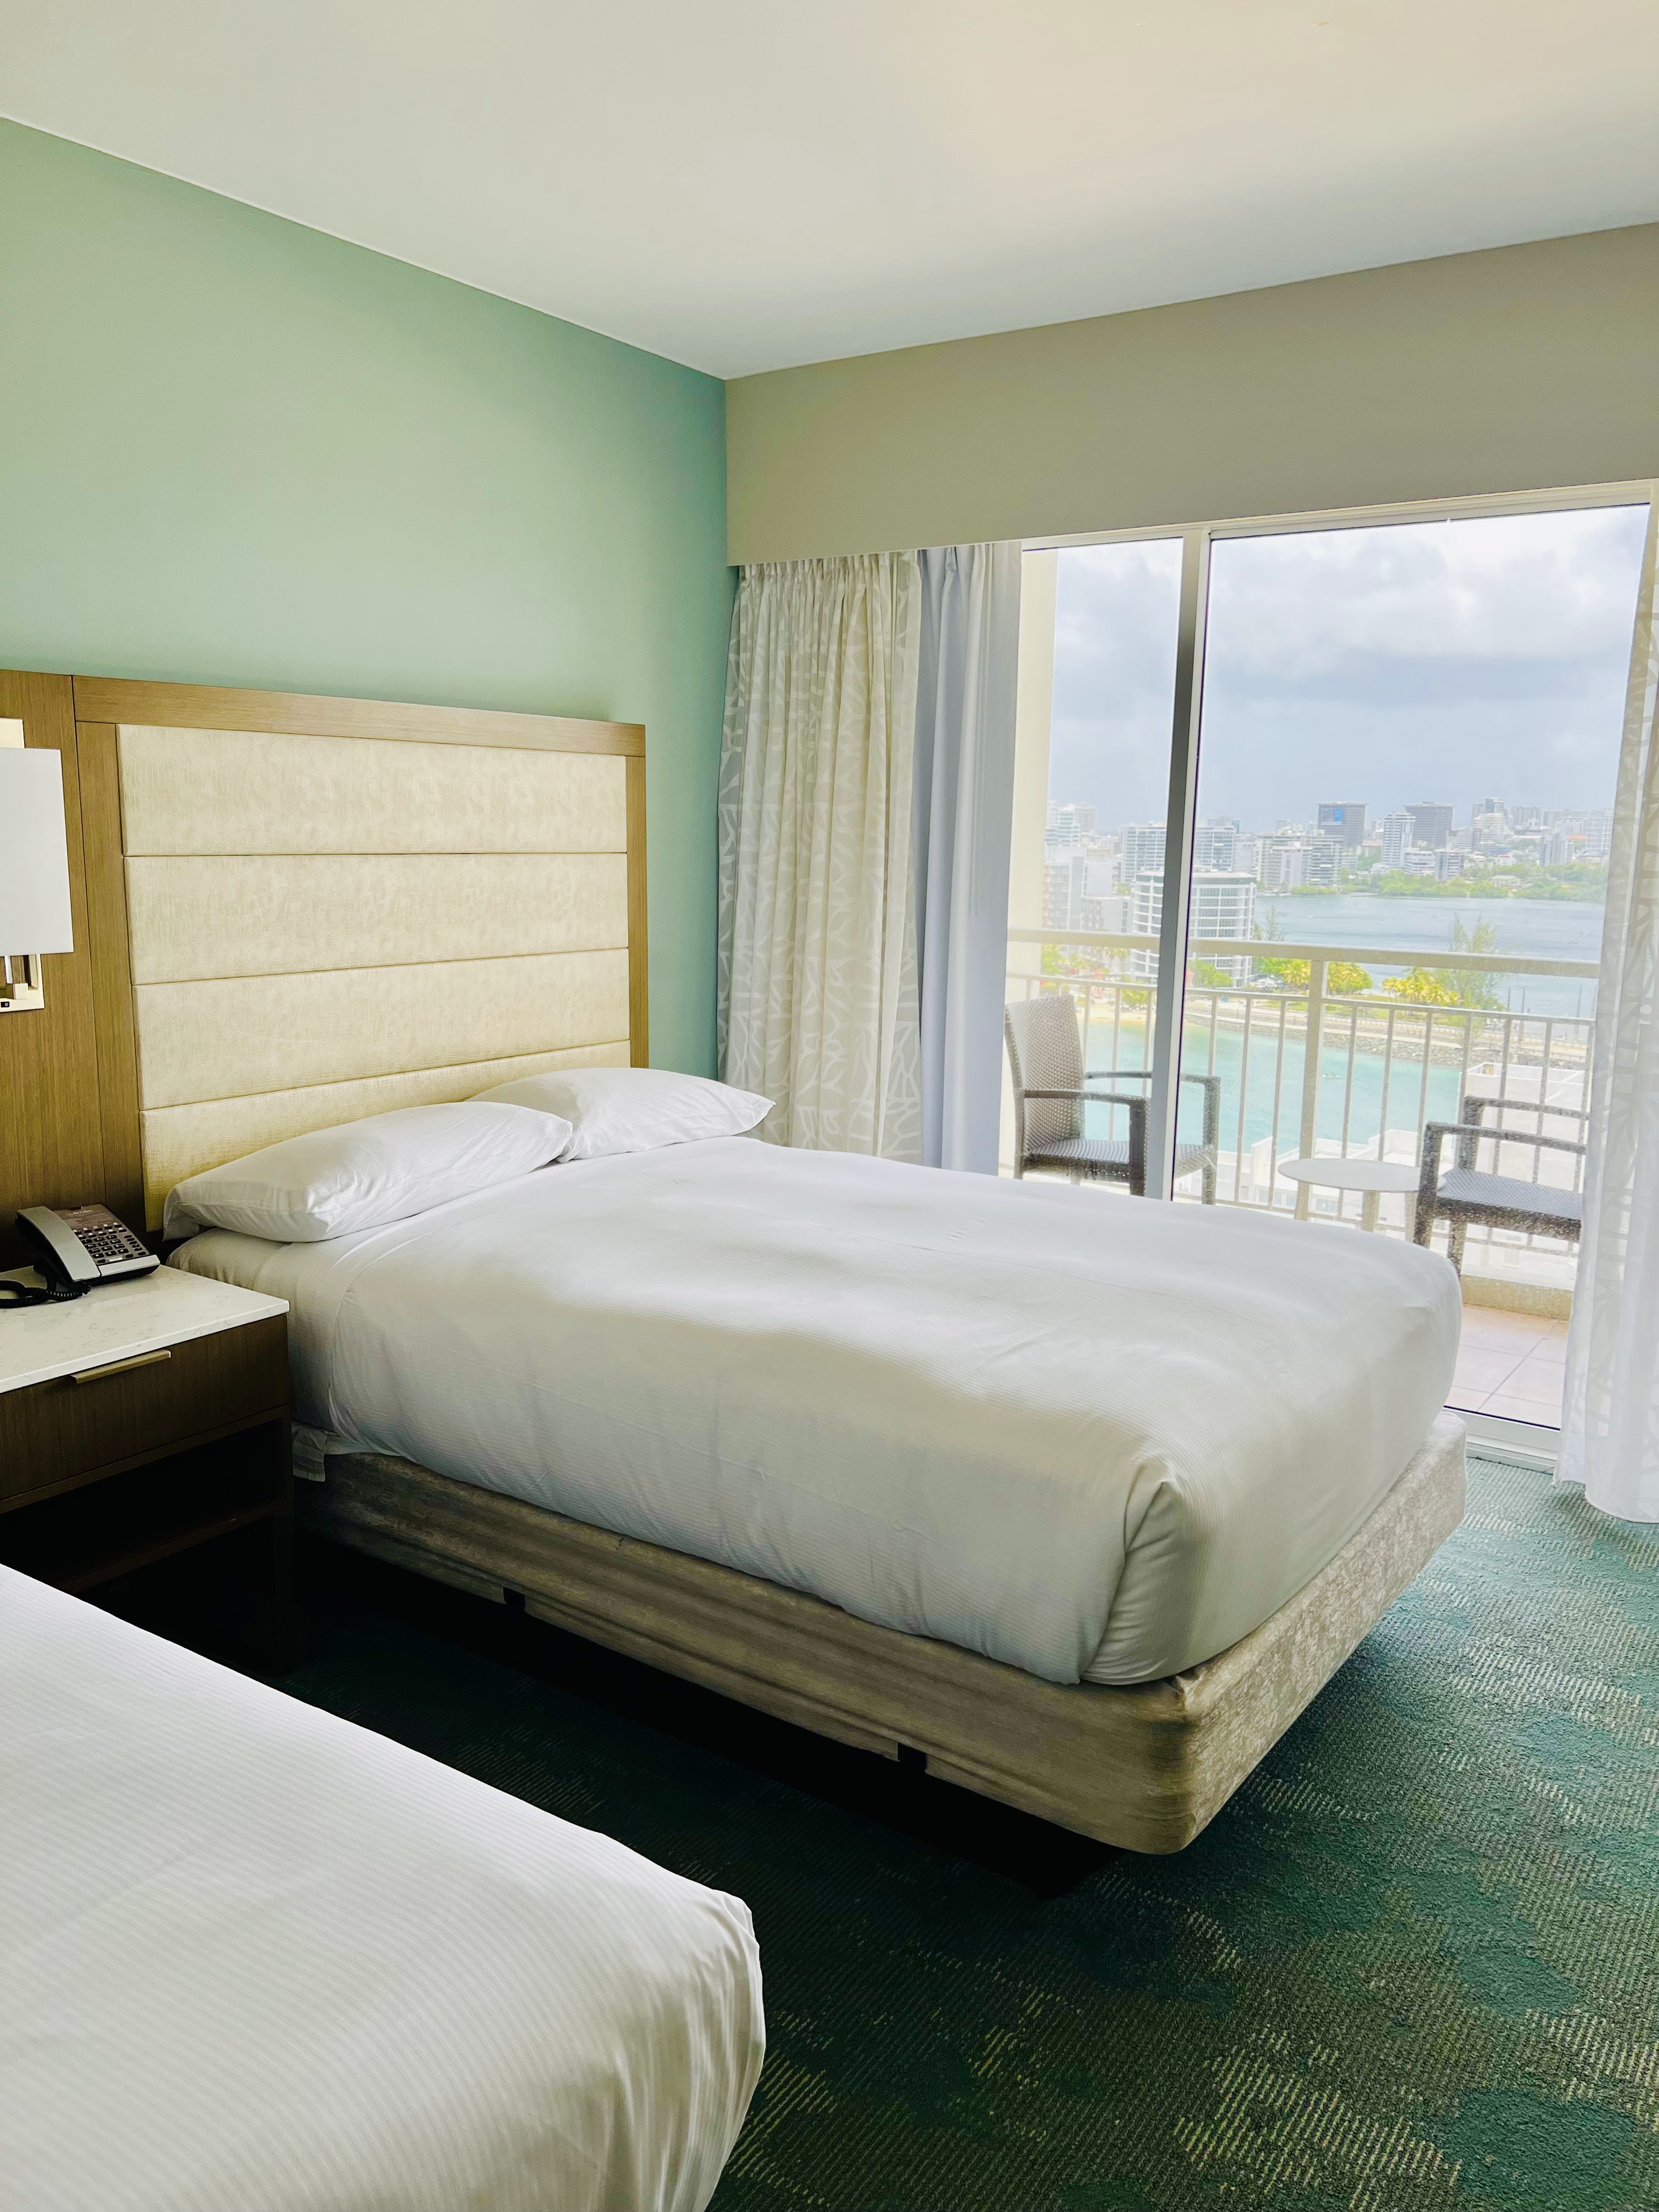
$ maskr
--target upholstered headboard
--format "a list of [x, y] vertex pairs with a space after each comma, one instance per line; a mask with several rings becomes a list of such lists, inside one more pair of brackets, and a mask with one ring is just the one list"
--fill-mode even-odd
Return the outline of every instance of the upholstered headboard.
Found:
[[289, 1135], [392, 1107], [461, 1098], [496, 1081], [562, 1065], [645, 1061], [643, 732], [635, 726], [76, 679], [77, 744], [89, 793], [88, 879], [101, 980], [99, 1039], [108, 1157], [112, 1114], [131, 1113], [131, 1164], [148, 1224], [157, 1226], [166, 1192], [182, 1176]]

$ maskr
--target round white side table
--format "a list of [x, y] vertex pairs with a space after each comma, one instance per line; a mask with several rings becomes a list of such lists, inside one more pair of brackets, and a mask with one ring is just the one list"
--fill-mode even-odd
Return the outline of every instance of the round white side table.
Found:
[[1376, 1230], [1381, 1195], [1416, 1193], [1419, 1183], [1419, 1170], [1413, 1164], [1354, 1158], [1317, 1158], [1285, 1159], [1278, 1163], [1278, 1174], [1295, 1182], [1363, 1193], [1360, 1227], [1367, 1232]]

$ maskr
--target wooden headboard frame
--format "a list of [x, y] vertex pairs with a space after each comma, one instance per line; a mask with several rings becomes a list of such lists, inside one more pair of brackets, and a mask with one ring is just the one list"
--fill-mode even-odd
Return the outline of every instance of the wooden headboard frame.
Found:
[[24, 719], [26, 741], [62, 752], [77, 951], [46, 961], [46, 1010], [0, 1017], [0, 1081], [6, 1093], [0, 1140], [0, 1262], [15, 1258], [10, 1215], [22, 1203], [67, 1204], [98, 1197], [137, 1226], [145, 1225], [145, 1177], [119, 731], [194, 732], [358, 740], [618, 757], [623, 763], [626, 853], [627, 1053], [633, 1065], [647, 1061], [644, 729], [636, 725], [98, 678], [71, 678], [0, 672], [0, 712]]

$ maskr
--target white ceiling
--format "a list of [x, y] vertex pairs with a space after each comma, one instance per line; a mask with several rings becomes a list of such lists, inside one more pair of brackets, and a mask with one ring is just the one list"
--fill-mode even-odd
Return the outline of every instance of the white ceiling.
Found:
[[1651, 0], [0, 0], [0, 107], [14, 117], [723, 375], [1067, 319], [1659, 216], [1659, 11]]

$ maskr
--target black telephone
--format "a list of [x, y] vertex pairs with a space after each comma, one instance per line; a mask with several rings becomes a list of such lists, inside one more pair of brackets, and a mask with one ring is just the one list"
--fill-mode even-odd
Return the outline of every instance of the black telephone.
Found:
[[77, 1297], [98, 1284], [149, 1273], [159, 1267], [160, 1260], [106, 1207], [95, 1204], [70, 1208], [27, 1207], [15, 1216], [15, 1228], [34, 1251], [33, 1266], [43, 1279], [43, 1289], [0, 1279], [0, 1304], [29, 1304]]

